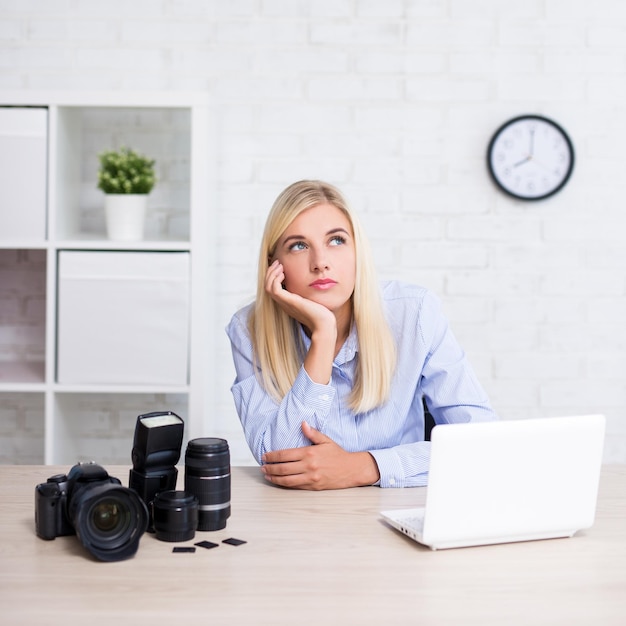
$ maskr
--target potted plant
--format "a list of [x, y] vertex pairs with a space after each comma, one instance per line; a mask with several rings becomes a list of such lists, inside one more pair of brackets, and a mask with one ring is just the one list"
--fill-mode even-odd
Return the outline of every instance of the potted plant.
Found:
[[154, 170], [155, 161], [144, 156], [127, 147], [123, 147], [118, 150], [106, 151], [99, 154], [100, 164], [98, 175], [98, 186], [105, 194], [105, 206], [107, 230], [108, 235], [111, 239], [122, 240], [132, 240], [141, 239], [143, 235], [147, 197], [154, 186], [156, 181]]

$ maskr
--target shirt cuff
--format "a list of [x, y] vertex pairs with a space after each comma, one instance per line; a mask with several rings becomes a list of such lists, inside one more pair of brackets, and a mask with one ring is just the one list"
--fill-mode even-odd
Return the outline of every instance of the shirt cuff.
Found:
[[401, 462], [397, 454], [391, 449], [381, 449], [379, 450], [370, 450], [369, 452], [374, 458], [377, 464], [380, 476], [379, 481], [375, 484], [383, 488], [399, 488], [404, 487], [404, 474]]
[[430, 458], [430, 445], [426, 442], [417, 442], [413, 444], [406, 444], [393, 448], [368, 451], [374, 458], [378, 466], [380, 477], [378, 485], [383, 488], [399, 488], [425, 486], [428, 480], [428, 473]]
[[329, 412], [336, 395], [336, 389], [330, 384], [326, 385], [314, 382], [309, 376], [304, 367], [301, 367], [292, 388], [292, 392], [297, 402], [311, 409], [305, 413], [314, 414], [317, 419], [317, 424], [309, 424], [314, 427], [323, 426], [325, 422], [325, 418]]

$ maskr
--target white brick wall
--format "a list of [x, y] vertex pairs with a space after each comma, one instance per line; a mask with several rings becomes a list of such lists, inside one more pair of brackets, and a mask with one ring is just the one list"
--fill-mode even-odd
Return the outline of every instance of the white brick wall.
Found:
[[[455, 328], [501, 415], [507, 418], [600, 411], [608, 416], [607, 460], [626, 462], [626, 185], [624, 147], [626, 140], [626, 4], [618, 0], [528, 0], [522, 3], [497, 0], [111, 0], [0, 0], [0, 89], [53, 90], [126, 89], [206, 90], [213, 95], [217, 119], [215, 145], [219, 169], [216, 206], [219, 228], [218, 272], [221, 378], [213, 433], [226, 435], [242, 461], [246, 455], [229, 391], [233, 375], [228, 344], [221, 330], [234, 310], [252, 294], [259, 233], [272, 200], [285, 185], [300, 177], [323, 177], [341, 186], [359, 209], [372, 239], [382, 278], [396, 277], [428, 285], [441, 296]], [[576, 147], [576, 168], [570, 184], [554, 199], [534, 204], [517, 203], [496, 192], [486, 173], [485, 152], [491, 133], [507, 118], [533, 111], [556, 119], [569, 131]]]

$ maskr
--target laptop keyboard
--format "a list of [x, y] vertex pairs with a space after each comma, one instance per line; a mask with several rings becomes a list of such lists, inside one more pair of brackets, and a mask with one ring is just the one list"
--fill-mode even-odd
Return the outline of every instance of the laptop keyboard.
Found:
[[416, 514], [412, 513], [410, 516], [404, 517], [400, 520], [401, 524], [417, 533], [421, 534], [423, 532], [424, 520], [424, 511]]

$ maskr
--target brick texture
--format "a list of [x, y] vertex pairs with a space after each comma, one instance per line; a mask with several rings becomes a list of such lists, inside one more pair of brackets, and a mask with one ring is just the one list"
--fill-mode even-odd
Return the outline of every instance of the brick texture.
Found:
[[[94, 0], [0, 0], [0, 89], [198, 90], [212, 93], [216, 120], [218, 260], [219, 377], [213, 433], [229, 437], [238, 463], [247, 458], [229, 390], [233, 375], [229, 346], [221, 328], [254, 291], [256, 257], [264, 218], [277, 192], [298, 177], [323, 177], [343, 188], [359, 210], [378, 257], [381, 278], [400, 278], [430, 286], [442, 297], [453, 326], [504, 419], [603, 411], [608, 417], [607, 461], [626, 462], [626, 287], [624, 146], [626, 142], [626, 4], [613, 0], [532, 0], [520, 4], [495, 0], [297, 0], [114, 0], [105, 3]], [[560, 122], [570, 132], [577, 154], [573, 178], [562, 192], [548, 201], [526, 204], [505, 197], [491, 185], [484, 161], [490, 136], [505, 119], [527, 112], [543, 114]], [[13, 320], [21, 310], [24, 325], [42, 290], [35, 277], [32, 298], [2, 284], [7, 300], [0, 311]], [[26, 424], [25, 417], [7, 404], [12, 424]]]

